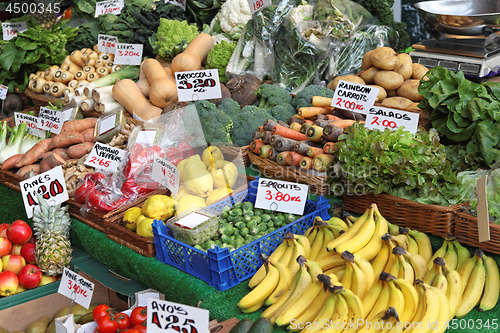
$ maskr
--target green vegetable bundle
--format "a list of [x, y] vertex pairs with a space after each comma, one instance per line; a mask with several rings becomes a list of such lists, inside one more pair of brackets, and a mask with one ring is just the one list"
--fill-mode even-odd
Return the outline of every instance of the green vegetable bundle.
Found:
[[334, 148], [338, 155], [338, 159], [330, 173], [330, 180], [334, 193], [338, 193], [338, 185], [345, 186], [348, 194], [374, 194], [387, 193], [427, 204], [452, 205], [457, 203], [458, 183], [456, 172], [452, 170], [450, 162], [446, 158], [444, 145], [440, 144], [437, 131], [432, 129], [428, 132], [420, 128], [414, 136], [401, 128], [395, 131], [389, 130], [381, 131], [368, 129], [359, 124], [355, 124], [347, 129], [347, 134], [341, 135]]
[[49, 30], [42, 28], [40, 24], [35, 24], [31, 21], [32, 26], [14, 38], [8, 41], [0, 41], [0, 83], [8, 86], [10, 92], [18, 91], [23, 92], [27, 85], [30, 73], [35, 73], [40, 70], [44, 70], [55, 64], [61, 64], [63, 60], [68, 54], [65, 48], [66, 43], [74, 38], [77, 34], [77, 28], [62, 27], [65, 21], [61, 20]]

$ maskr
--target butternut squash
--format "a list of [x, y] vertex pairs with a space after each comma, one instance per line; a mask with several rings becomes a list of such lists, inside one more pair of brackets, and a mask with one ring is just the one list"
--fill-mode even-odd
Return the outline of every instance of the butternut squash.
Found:
[[162, 112], [163, 110], [151, 104], [141, 92], [133, 81], [129, 79], [122, 79], [113, 86], [112, 93], [114, 99], [124, 107], [132, 114], [137, 116], [145, 121], [158, 117]]
[[137, 87], [146, 98], [149, 98], [150, 85], [148, 80], [144, 72], [142, 67], [142, 63], [141, 63], [139, 80], [136, 83]]
[[142, 63], [142, 69], [150, 85], [149, 96], [152, 104], [158, 107], [163, 108], [167, 107], [168, 105], [177, 101], [177, 90], [175, 82], [168, 77], [163, 67], [157, 59], [149, 58]]
[[213, 38], [208, 34], [204, 33], [201, 33], [195, 37], [187, 47], [184, 52], [178, 55], [172, 60], [171, 67], [174, 73], [177, 72], [197, 70], [201, 69], [202, 62], [207, 56], [210, 50], [213, 48], [214, 44]]

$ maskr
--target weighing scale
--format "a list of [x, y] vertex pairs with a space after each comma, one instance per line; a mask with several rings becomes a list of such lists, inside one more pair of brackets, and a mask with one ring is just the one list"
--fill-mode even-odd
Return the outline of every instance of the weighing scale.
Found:
[[443, 1], [427, 1], [414, 4], [417, 11], [425, 22], [424, 26], [433, 38], [411, 45], [416, 50], [409, 53], [413, 61], [429, 68], [440, 66], [454, 72], [463, 71], [464, 75], [475, 78], [484, 78], [494, 76], [500, 72], [500, 2], [496, 0], [447, 0]]

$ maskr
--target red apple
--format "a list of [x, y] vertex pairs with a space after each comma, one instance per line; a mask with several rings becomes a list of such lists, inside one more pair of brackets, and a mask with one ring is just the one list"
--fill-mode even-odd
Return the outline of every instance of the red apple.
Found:
[[16, 220], [11, 224], [7, 230], [7, 236], [11, 241], [14, 244], [18, 244], [22, 245], [27, 242], [28, 242], [32, 235], [32, 230], [30, 226], [25, 222], [21, 220]]
[[19, 285], [19, 281], [17, 275], [14, 273], [9, 271], [5, 271], [5, 272], [0, 273], [0, 296], [9, 296], [13, 294], [17, 291]]
[[23, 256], [27, 264], [36, 264], [35, 253], [35, 244], [29, 243], [29, 242], [21, 246], [20, 255]]
[[43, 274], [42, 273], [41, 281], [39, 285], [40, 286], [41, 286], [55, 282], [58, 279], [54, 276], [50, 276]]
[[34, 235], [29, 239], [28, 243], [35, 244], [36, 244], [36, 237]]
[[17, 244], [13, 244], [12, 247], [10, 254], [21, 255], [21, 253], [22, 245]]
[[26, 264], [25, 259], [20, 255], [7, 255], [2, 258], [3, 266], [4, 271], [10, 271], [16, 274], [17, 275]]
[[1, 225], [0, 223], [0, 237], [4, 237], [7, 238], [7, 229], [9, 228], [10, 224], [6, 223], [2, 223]]
[[19, 280], [19, 284], [26, 289], [32, 289], [36, 287], [40, 284], [42, 275], [42, 273], [39, 267], [35, 265], [29, 264], [24, 266], [21, 270], [18, 275]]
[[11, 253], [12, 248], [12, 244], [10, 240], [4, 237], [0, 237], [0, 258]]

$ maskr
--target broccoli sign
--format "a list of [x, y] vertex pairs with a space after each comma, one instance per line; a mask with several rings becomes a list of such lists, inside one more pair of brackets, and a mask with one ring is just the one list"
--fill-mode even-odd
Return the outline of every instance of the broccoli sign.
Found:
[[175, 75], [179, 102], [195, 101], [199, 100], [214, 99], [221, 98], [221, 89], [219, 80], [218, 69], [209, 69], [207, 70], [203, 70], [180, 72], [176, 72]]

